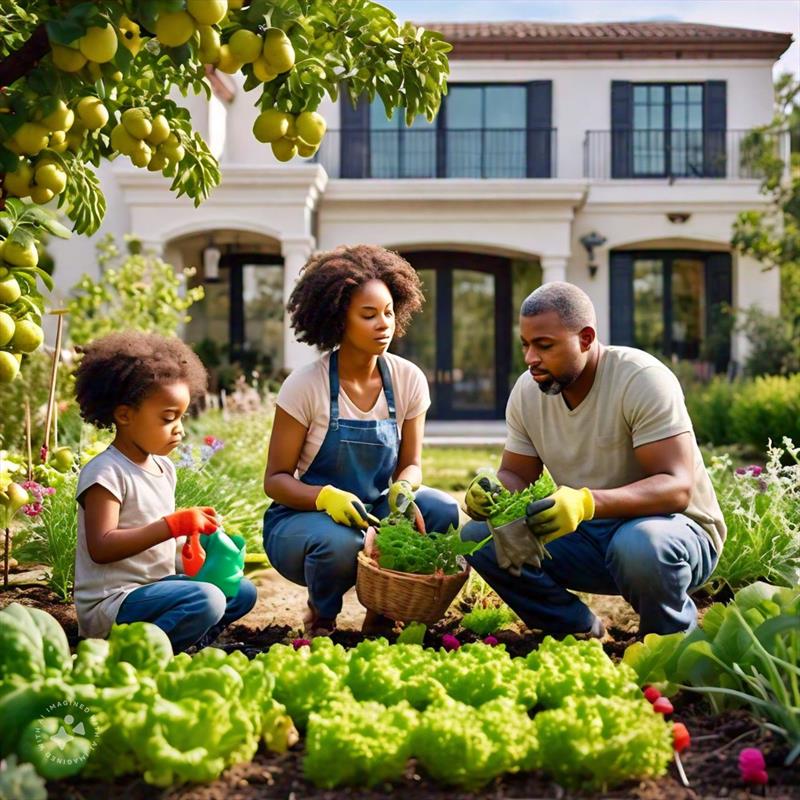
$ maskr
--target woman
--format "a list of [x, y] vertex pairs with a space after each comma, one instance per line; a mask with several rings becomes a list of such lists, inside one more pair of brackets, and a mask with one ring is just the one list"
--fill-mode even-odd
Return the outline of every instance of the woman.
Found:
[[[413, 497], [427, 530], [443, 531], [459, 522], [457, 502], [443, 492], [421, 486], [421, 451], [426, 411], [431, 403], [424, 373], [411, 362], [386, 352], [395, 334], [402, 335], [423, 301], [418, 275], [403, 257], [377, 246], [361, 245], [315, 255], [305, 266], [289, 300], [288, 309], [297, 339], [327, 352], [321, 358], [292, 372], [279, 391], [263, 488], [273, 501], [264, 518], [264, 546], [272, 565], [286, 578], [309, 588], [308, 611], [304, 619], [306, 635], [329, 635], [334, 629], [344, 593], [355, 584], [358, 552], [363, 548], [365, 529], [389, 512], [389, 495]], [[387, 620], [368, 614], [363, 631], [374, 632], [386, 627]]]

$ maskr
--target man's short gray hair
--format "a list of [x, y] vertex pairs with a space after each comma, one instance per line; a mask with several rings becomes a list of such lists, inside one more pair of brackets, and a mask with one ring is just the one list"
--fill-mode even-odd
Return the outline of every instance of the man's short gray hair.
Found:
[[521, 316], [527, 317], [534, 316], [551, 311], [555, 311], [567, 329], [576, 332], [588, 326], [595, 328], [597, 327], [595, 310], [591, 300], [587, 294], [573, 283], [555, 281], [544, 284], [534, 291], [523, 301], [520, 312]]

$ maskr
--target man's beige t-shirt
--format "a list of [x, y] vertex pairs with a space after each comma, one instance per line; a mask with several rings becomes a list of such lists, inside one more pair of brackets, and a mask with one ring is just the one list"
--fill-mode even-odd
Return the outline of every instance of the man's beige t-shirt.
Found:
[[152, 455], [158, 474], [144, 469], [130, 460], [112, 445], [85, 465], [80, 473], [77, 487], [78, 523], [74, 591], [80, 636], [101, 638], [107, 636], [123, 601], [131, 591], [175, 573], [176, 543], [175, 538], [156, 545], [140, 553], [114, 562], [102, 564], [91, 559], [86, 542], [83, 496], [90, 487], [97, 484], [109, 491], [120, 502], [119, 529], [141, 527], [175, 511], [176, 470], [170, 458]]
[[[295, 369], [286, 379], [282, 385], [277, 398], [277, 405], [308, 429], [295, 474], [298, 479], [307, 471], [320, 449], [328, 429], [330, 416], [329, 353], [313, 362]], [[384, 357], [389, 367], [395, 401], [397, 425], [400, 435], [405, 420], [414, 418], [427, 411], [431, 403], [428, 384], [424, 374], [415, 364], [399, 356], [387, 353]], [[389, 418], [388, 404], [383, 390], [379, 395], [375, 404], [369, 411], [363, 411], [354, 404], [340, 385], [339, 398], [339, 414], [341, 419], [356, 420], [380, 420]]]
[[723, 516], [696, 442], [680, 384], [669, 368], [649, 354], [634, 348], [607, 346], [601, 357], [592, 388], [577, 408], [569, 409], [561, 395], [545, 395], [528, 372], [520, 376], [511, 392], [506, 411], [508, 451], [541, 459], [557, 484], [576, 488], [609, 489], [629, 484], [647, 477], [635, 459], [634, 448], [686, 432], [692, 433], [694, 452], [694, 487], [689, 505], [683, 513], [700, 524], [710, 537], [717, 553], [721, 552], [726, 533]]

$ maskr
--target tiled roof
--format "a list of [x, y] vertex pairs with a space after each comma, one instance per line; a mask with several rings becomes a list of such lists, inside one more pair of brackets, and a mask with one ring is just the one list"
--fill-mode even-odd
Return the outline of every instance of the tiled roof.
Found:
[[530, 21], [477, 21], [473, 22], [432, 22], [416, 23], [428, 29], [440, 31], [454, 46], [453, 58], [607, 58], [667, 58], [671, 57], [720, 58], [778, 58], [792, 43], [792, 34], [694, 23], [669, 22], [546, 23]]

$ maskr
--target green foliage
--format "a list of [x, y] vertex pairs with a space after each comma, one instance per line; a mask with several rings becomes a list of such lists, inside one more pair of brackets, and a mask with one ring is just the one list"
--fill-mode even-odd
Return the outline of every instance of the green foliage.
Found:
[[496, 606], [477, 607], [462, 617], [461, 622], [462, 627], [482, 637], [492, 634], [505, 627], [516, 619], [516, 615], [506, 605]]
[[785, 586], [793, 586], [800, 582], [800, 467], [797, 463], [798, 449], [786, 438], [783, 448], [775, 446], [769, 448], [766, 466], [740, 467], [734, 470], [729, 456], [714, 457], [709, 471], [727, 526], [727, 536], [718, 564], [707, 587], [714, 594], [727, 586], [734, 591], [754, 581], [762, 579]]
[[382, 568], [401, 572], [419, 574], [432, 574], [440, 572], [446, 575], [451, 575], [463, 571], [465, 566], [461, 556], [470, 555], [484, 545], [490, 537], [480, 542], [471, 542], [462, 540], [459, 531], [451, 526], [447, 532], [430, 532], [421, 535], [408, 519], [399, 515], [391, 515], [382, 520], [374, 542], [378, 552], [378, 563]]
[[[190, 269], [178, 274], [173, 266], [151, 253], [131, 252], [123, 259], [112, 238], [109, 234], [98, 245], [98, 260], [102, 274], [97, 281], [85, 274], [72, 290], [72, 296], [67, 305], [69, 312], [69, 337], [74, 344], [83, 344], [114, 331], [127, 329], [158, 333], [166, 336], [175, 335], [182, 324], [189, 321], [187, 310], [203, 296], [203, 287], [184, 288], [187, 278], [193, 274]], [[134, 239], [131, 248], [135, 252], [138, 244]]]
[[542, 473], [534, 484], [519, 491], [511, 492], [504, 488], [496, 497], [489, 517], [492, 525], [496, 527], [525, 516], [527, 507], [530, 502], [547, 497], [557, 489], [548, 469], [544, 469]]
[[707, 384], [692, 385], [691, 390], [685, 392], [686, 406], [691, 418], [697, 440], [702, 443], [708, 443], [716, 445], [732, 443], [732, 430], [730, 418], [730, 410], [734, 399], [742, 383], [729, 381], [725, 376], [718, 375], [713, 377]]
[[730, 414], [733, 435], [736, 441], [749, 444], [759, 449], [766, 447], [769, 440], [780, 441], [785, 436], [800, 443], [800, 373], [788, 377], [774, 376], [757, 377], [748, 387], [746, 391], [740, 391], [735, 398], [731, 407]]
[[771, 124], [755, 129], [742, 144], [742, 160], [762, 177], [762, 191], [768, 198], [771, 207], [766, 211], [749, 211], [740, 213], [734, 225], [732, 243], [737, 252], [754, 257], [767, 268], [779, 268], [781, 275], [781, 315], [789, 331], [788, 338], [796, 343], [800, 338], [800, 169], [795, 165], [790, 167], [786, 176], [787, 168], [778, 145], [779, 137], [790, 131], [793, 137], [797, 137], [796, 122], [800, 113], [800, 82], [789, 72], [779, 78], [775, 87], [775, 115]]
[[[4, 800], [47, 800], [48, 795], [44, 780], [37, 774], [33, 766], [28, 763], [19, 763], [16, 755], [12, 755], [7, 758], [0, 760], [0, 797]], [[4, 24], [0, 18], [0, 25]]]
[[41, 513], [27, 528], [20, 532], [13, 552], [20, 562], [44, 565], [47, 569], [47, 584], [63, 602], [71, 602], [74, 579], [75, 554], [77, 543], [77, 514], [75, 496], [77, 485], [77, 475], [70, 473], [56, 489], [55, 494], [48, 498]]
[[741, 314], [740, 329], [744, 331], [750, 345], [744, 364], [746, 374], [752, 377], [764, 375], [787, 375], [800, 371], [800, 339], [797, 335], [798, 331], [791, 319], [784, 316], [771, 315], [756, 307], [751, 307]]
[[[52, 355], [40, 350], [23, 358], [24, 367], [17, 379], [2, 387], [2, 414], [0, 418], [0, 446], [16, 450], [20, 453], [25, 453], [25, 399], [29, 401], [31, 412], [31, 433], [34, 464], [38, 462], [39, 448], [44, 440], [44, 428], [46, 405], [48, 399], [50, 375], [52, 367]], [[74, 401], [71, 367], [62, 361], [58, 371], [56, 400], [60, 406], [58, 418], [59, 445], [75, 445], [79, 442], [82, 424], [77, 405]]]
[[658, 684], [671, 693], [679, 686], [686, 686], [705, 695], [716, 712], [731, 707], [746, 707], [770, 729], [786, 739], [792, 749], [786, 759], [787, 765], [800, 755], [800, 594], [796, 585], [792, 588], [777, 588], [762, 581], [739, 589], [730, 605], [716, 604], [708, 610], [699, 628], [689, 634], [653, 635], [627, 649], [622, 661], [636, 671], [639, 682]]

